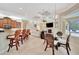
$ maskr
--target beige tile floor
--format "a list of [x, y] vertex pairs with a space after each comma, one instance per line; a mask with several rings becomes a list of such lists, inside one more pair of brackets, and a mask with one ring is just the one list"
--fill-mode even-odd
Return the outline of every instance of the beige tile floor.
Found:
[[[45, 44], [43, 44], [43, 40], [38, 37], [39, 36], [31, 35], [29, 38], [29, 40], [26, 40], [23, 45], [20, 45], [19, 49], [17, 52], [14, 46], [9, 52], [4, 51], [6, 52], [2, 53], [0, 54], [2, 55], [52, 55], [52, 51], [51, 48], [48, 48], [46, 52], [45, 50], [44, 52]], [[73, 55], [78, 55], [79, 53], [79, 38], [75, 37], [71, 37], [70, 40], [70, 45], [72, 50], [71, 50], [70, 54]], [[67, 55], [65, 48], [60, 47], [58, 51], [55, 50], [55, 55]]]

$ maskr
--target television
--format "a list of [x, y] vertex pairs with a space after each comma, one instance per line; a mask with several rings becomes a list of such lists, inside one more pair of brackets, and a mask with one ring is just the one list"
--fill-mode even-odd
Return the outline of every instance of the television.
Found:
[[46, 27], [53, 27], [53, 22], [49, 23], [46, 23]]

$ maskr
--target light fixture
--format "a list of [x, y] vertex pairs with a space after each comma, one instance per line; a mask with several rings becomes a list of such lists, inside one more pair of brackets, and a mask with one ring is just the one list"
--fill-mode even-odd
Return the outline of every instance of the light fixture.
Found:
[[43, 16], [49, 16], [51, 13], [50, 12], [46, 10], [43, 10], [40, 12], [37, 13]]
[[47, 17], [51, 16], [51, 15], [50, 11], [42, 9], [42, 10], [37, 13], [41, 16], [40, 17], [41, 21], [46, 22], [47, 22], [46, 18], [47, 20]]
[[23, 8], [18, 8], [21, 10], [23, 10]]
[[55, 25], [55, 29], [57, 24], [56, 25], [57, 22], [57, 18], [58, 18], [56, 10], [56, 3], [55, 4], [54, 3], [55, 9], [54, 13], [55, 11], [54, 15]]
[[59, 15], [54, 15], [53, 17], [55, 20], [58, 19]]

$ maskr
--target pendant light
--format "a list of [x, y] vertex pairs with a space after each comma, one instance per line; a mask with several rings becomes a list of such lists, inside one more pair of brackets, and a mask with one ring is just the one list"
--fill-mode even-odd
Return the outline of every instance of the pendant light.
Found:
[[55, 9], [54, 13], [55, 11], [54, 15], [55, 25], [55, 29], [56, 27], [56, 2], [54, 5]]

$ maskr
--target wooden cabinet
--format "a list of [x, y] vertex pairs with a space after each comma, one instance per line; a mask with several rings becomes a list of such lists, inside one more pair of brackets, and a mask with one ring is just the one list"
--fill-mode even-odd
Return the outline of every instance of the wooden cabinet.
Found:
[[4, 27], [3, 26], [3, 23], [1, 19], [0, 21], [0, 28]]
[[4, 25], [8, 25], [7, 24], [11, 25], [12, 28], [16, 28], [21, 26], [21, 23], [11, 19], [7, 17], [5, 17], [1, 20], [0, 21], [0, 28], [4, 28]]

